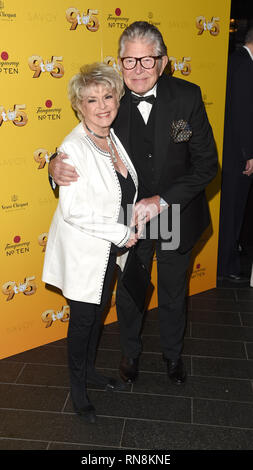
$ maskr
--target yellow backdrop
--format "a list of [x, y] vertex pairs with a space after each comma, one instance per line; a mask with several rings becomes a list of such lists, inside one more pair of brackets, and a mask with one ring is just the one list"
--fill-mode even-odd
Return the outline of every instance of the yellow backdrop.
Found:
[[[79, 0], [43, 0], [21, 2], [17, 0], [0, 0], [0, 25], [1, 29], [0, 68], [1, 92], [0, 97], [1, 175], [1, 243], [0, 260], [1, 264], [0, 293], [1, 315], [1, 358], [59, 339], [66, 336], [69, 312], [65, 300], [60, 293], [46, 289], [41, 280], [41, 274], [48, 229], [57, 201], [47, 181], [47, 169], [48, 159], [65, 136], [77, 123], [67, 98], [67, 84], [71, 76], [76, 73], [82, 64], [97, 61], [105, 61], [116, 67], [117, 45], [119, 36], [126, 26], [137, 20], [145, 20], [157, 25], [165, 37], [174, 75], [195, 82], [201, 86], [203, 97], [216, 140], [220, 157], [222, 146], [230, 1], [208, 0], [183, 0], [179, 3], [172, 0], [162, 0], [139, 2], [132, 0], [123, 0], [119, 2], [96, 0], [85, 4]], [[219, 195], [219, 178], [208, 188], [213, 225], [213, 235], [204, 234], [197, 249], [190, 281], [190, 295], [214, 287], [216, 283], [216, 271]], [[116, 321], [114, 298], [106, 322]], [[150, 303], [151, 308], [157, 305], [156, 289]], [[152, 274], [153, 282], [156, 286], [156, 263], [154, 262]]]

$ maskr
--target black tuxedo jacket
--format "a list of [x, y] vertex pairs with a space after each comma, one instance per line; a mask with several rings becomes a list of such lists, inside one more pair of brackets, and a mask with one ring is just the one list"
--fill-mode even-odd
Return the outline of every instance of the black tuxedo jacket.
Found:
[[[184, 80], [162, 75], [159, 79], [157, 85], [157, 95], [155, 109], [154, 154], [154, 173], [155, 183], [153, 187], [154, 195], [160, 195], [169, 204], [180, 204], [180, 222], [181, 226], [179, 251], [185, 252], [192, 248], [201, 234], [210, 223], [209, 209], [205, 194], [205, 188], [217, 173], [217, 152], [211, 128], [206, 114], [199, 87]], [[133, 161], [139, 157], [131, 155], [130, 143], [131, 93], [127, 88], [126, 93], [122, 99], [118, 115], [113, 124], [114, 129]], [[172, 134], [172, 122], [186, 121], [189, 129], [192, 133], [191, 137], [177, 144]]]
[[253, 62], [246, 48], [242, 47], [237, 50], [229, 57], [227, 79], [227, 89], [224, 134], [223, 161], [223, 171], [234, 173], [237, 170], [240, 174], [245, 168], [245, 161], [249, 159], [253, 158]]

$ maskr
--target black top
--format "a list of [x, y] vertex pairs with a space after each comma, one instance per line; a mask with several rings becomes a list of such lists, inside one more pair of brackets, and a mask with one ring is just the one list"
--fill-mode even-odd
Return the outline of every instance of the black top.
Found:
[[[122, 196], [121, 201], [121, 205], [119, 217], [118, 222], [130, 227], [131, 218], [132, 214], [132, 206], [135, 193], [136, 189], [133, 180], [128, 170], [126, 179], [122, 174], [116, 171], [121, 189]], [[123, 250], [112, 243], [111, 248], [111, 254], [115, 254], [121, 250]]]
[[133, 181], [131, 176], [129, 172], [127, 173], [127, 177], [125, 178], [121, 173], [117, 172], [118, 179], [121, 187], [122, 196], [121, 203], [121, 208], [119, 217], [118, 222], [128, 226], [130, 225], [132, 212], [132, 207], [128, 207], [128, 205], [132, 205], [136, 189]]

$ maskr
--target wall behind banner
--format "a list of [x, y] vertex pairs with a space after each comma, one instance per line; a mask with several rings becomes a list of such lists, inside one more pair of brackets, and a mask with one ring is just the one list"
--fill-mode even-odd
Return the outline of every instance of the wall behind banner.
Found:
[[[104, 60], [116, 68], [117, 46], [118, 39], [124, 28], [136, 20], [145, 20], [157, 26], [164, 36], [172, 66], [173, 75], [194, 82], [201, 86], [204, 102], [214, 133], [220, 157], [222, 148], [230, 5], [230, 0], [196, 0], [176, 2], [171, 0], [146, 0], [144, 4], [131, 0], [112, 1], [92, 0], [87, 3], [80, 0], [43, 0], [21, 2], [17, 0], [0, 0], [0, 23], [1, 35], [0, 58], [0, 75], [1, 199], [0, 209], [1, 229], [0, 261], [1, 265], [0, 283], [1, 337], [0, 359], [56, 340], [66, 336], [69, 314], [68, 307], [60, 292], [45, 287], [41, 280], [42, 265], [50, 222], [58, 201], [48, 184], [47, 173], [48, 160], [64, 137], [77, 123], [67, 97], [67, 84], [72, 75], [77, 73], [81, 64]], [[190, 282], [190, 295], [216, 286], [216, 263], [218, 238], [219, 182], [218, 176], [208, 189], [213, 228], [213, 235], [208, 231], [202, 237], [197, 247]], [[106, 322], [116, 321], [115, 294]], [[156, 289], [150, 302], [150, 308], [157, 306]], [[151, 276], [156, 286], [156, 262]]]

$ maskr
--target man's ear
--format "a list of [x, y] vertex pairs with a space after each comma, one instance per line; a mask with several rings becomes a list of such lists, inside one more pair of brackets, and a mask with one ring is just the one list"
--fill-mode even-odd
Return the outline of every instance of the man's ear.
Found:
[[166, 55], [167, 56], [162, 56], [161, 61], [161, 67], [160, 71], [159, 76], [161, 76], [165, 68], [168, 63], [168, 56]]

